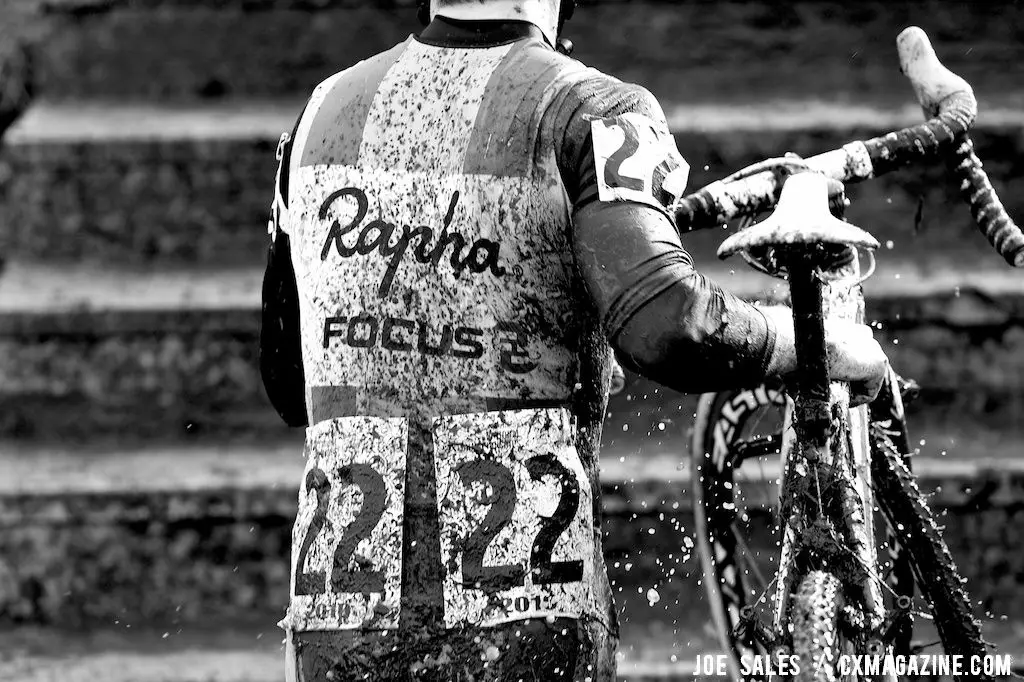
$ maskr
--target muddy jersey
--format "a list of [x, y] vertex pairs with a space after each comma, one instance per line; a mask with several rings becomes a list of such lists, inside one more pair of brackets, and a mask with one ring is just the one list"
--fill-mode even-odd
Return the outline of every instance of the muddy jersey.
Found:
[[[279, 226], [289, 235], [302, 321], [302, 351], [310, 424], [331, 413], [370, 414], [433, 404], [443, 412], [484, 409], [514, 401], [568, 402], [580, 380], [581, 305], [568, 232], [571, 205], [559, 166], [559, 145], [564, 143], [566, 118], [550, 111], [566, 91], [599, 76], [533, 38], [487, 48], [442, 48], [412, 39], [323, 82], [312, 95], [291, 142], [287, 214]], [[641, 197], [654, 195], [642, 180], [620, 190]], [[630, 125], [628, 118], [599, 127], [600, 140], [618, 133], [611, 125]], [[655, 160], [667, 173], [680, 162], [666, 156]], [[634, 133], [657, 152], [655, 132]], [[621, 136], [606, 143], [610, 157], [624, 143]]]

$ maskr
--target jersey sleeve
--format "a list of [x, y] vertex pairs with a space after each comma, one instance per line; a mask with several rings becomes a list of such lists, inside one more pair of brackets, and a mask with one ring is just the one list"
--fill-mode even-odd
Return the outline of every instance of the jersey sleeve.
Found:
[[555, 100], [551, 115], [554, 126], [559, 168], [570, 199], [577, 210], [595, 201], [610, 203], [627, 202], [644, 204], [668, 214], [668, 206], [684, 192], [690, 168], [678, 150], [662, 109], [654, 96], [641, 86], [625, 83], [595, 71], [588, 77], [567, 88]]
[[647, 90], [596, 73], [562, 92], [553, 105], [559, 169], [573, 207], [572, 242], [577, 268], [601, 316], [605, 332], [624, 366], [682, 392], [721, 390], [754, 384], [764, 378], [776, 345], [777, 329], [757, 308], [733, 296], [701, 274], [680, 242], [669, 207], [684, 191], [689, 167], [676, 148], [660, 105]]

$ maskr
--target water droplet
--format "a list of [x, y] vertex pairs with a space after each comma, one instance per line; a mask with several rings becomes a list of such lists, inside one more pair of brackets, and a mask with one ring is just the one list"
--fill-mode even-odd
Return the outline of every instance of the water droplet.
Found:
[[652, 588], [647, 591], [647, 598], [650, 606], [652, 606], [660, 601], [661, 597], [659, 593], [656, 589]]
[[894, 244], [893, 240], [887, 240], [885, 244], [886, 248], [890, 250], [894, 249]]

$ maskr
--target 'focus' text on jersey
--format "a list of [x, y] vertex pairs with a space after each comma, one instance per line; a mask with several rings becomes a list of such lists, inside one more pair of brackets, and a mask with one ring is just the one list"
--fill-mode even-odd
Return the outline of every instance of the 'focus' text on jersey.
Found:
[[465, 407], [483, 409], [503, 399], [567, 400], [577, 379], [573, 315], [572, 259], [567, 230], [570, 208], [559, 175], [553, 145], [542, 140], [543, 98], [554, 92], [553, 81], [572, 78], [584, 69], [529, 40], [485, 49], [441, 49], [412, 40], [323, 82], [314, 93], [299, 124], [290, 159], [288, 215], [281, 225], [290, 235], [295, 276], [299, 282], [304, 364], [312, 424], [327, 413], [366, 414], [367, 402], [385, 401], [401, 407], [441, 400], [451, 412], [451, 399], [471, 399]]

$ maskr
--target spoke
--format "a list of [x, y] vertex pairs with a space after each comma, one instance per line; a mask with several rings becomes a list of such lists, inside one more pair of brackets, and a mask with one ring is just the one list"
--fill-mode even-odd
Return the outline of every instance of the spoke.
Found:
[[940, 646], [942, 645], [942, 641], [939, 640], [925, 644], [912, 644], [911, 650], [915, 655], [921, 652], [925, 649], [939, 645]]
[[875, 581], [891, 593], [895, 598], [900, 596], [887, 582], [878, 575], [877, 571], [867, 564], [853, 549], [840, 542], [837, 538], [832, 538], [836, 545], [840, 550], [845, 552], [852, 557], [860, 564], [867, 574], [870, 579]]
[[816, 465], [814, 468], [814, 478], [817, 494], [818, 513], [819, 517], [824, 516], [824, 510], [822, 504], [822, 494], [818, 468]]
[[747, 433], [756, 433], [759, 427], [764, 419], [770, 411], [770, 406], [765, 406], [758, 409], [755, 413]]
[[[749, 568], [753, 570], [754, 576], [758, 582], [760, 587], [767, 591], [768, 584], [753, 558], [748, 561]], [[739, 532], [735, 532], [736, 541], [739, 548], [745, 555], [752, 557], [754, 556], [745, 540]]]
[[771, 582], [768, 584], [757, 598], [752, 606], [756, 607], [764, 601], [767, 595], [778, 579], [778, 573], [776, 573]]

